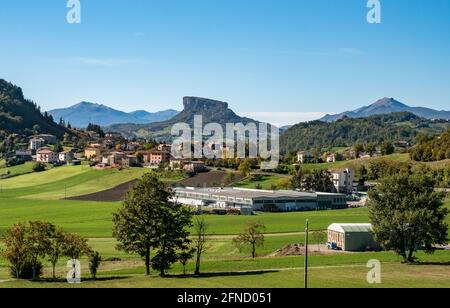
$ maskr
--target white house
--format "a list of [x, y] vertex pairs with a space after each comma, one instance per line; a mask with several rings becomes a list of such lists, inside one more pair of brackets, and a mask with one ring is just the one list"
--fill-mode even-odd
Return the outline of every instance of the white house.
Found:
[[59, 154], [59, 161], [62, 162], [68, 162], [70, 160], [74, 158], [73, 152], [71, 151], [65, 151], [60, 153]]
[[353, 183], [355, 179], [355, 172], [353, 169], [345, 168], [346, 169], [341, 169], [329, 170], [329, 171], [332, 176], [332, 180], [334, 185], [336, 189], [339, 193], [351, 193], [353, 190]]
[[59, 154], [54, 152], [48, 148], [41, 148], [37, 151], [36, 156], [36, 160], [37, 162], [48, 163], [55, 163], [59, 162]]
[[297, 153], [298, 157], [298, 162], [302, 164], [308, 163], [313, 161], [314, 159], [314, 155], [311, 153], [307, 151], [301, 151]]
[[34, 138], [30, 139], [30, 144], [29, 149], [32, 150], [36, 151], [37, 150], [45, 145], [45, 140], [41, 138]]

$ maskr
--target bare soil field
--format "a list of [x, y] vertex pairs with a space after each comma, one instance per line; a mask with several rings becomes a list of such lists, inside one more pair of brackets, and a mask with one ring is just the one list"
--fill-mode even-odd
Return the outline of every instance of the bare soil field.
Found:
[[[190, 178], [189, 178], [176, 183], [180, 186], [191, 187], [216, 187], [220, 186], [224, 184], [224, 180], [228, 173], [223, 171], [210, 171], [208, 172], [200, 173]], [[239, 182], [245, 178], [242, 174], [235, 173], [234, 177], [233, 182]]]
[[87, 201], [106, 202], [117, 202], [122, 201], [127, 192], [135, 185], [137, 184], [139, 180], [134, 180], [129, 182], [119, 185], [111, 189], [91, 194], [86, 195], [67, 198], [67, 200]]

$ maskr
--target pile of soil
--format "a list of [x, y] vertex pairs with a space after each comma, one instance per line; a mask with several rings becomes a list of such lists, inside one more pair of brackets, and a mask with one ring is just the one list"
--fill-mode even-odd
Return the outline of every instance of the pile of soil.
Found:
[[[296, 256], [301, 256], [305, 255], [305, 251], [306, 249], [304, 245], [305, 244], [289, 244], [269, 255], [269, 257], [273, 257]], [[312, 256], [321, 255], [325, 255], [343, 253], [340, 251], [330, 250], [329, 251], [325, 245], [320, 245], [320, 247], [317, 247], [317, 245], [310, 245], [308, 251], [308, 255]], [[317, 249], [320, 248], [320, 250]]]
[[275, 257], [294, 256], [300, 256], [305, 254], [305, 248], [303, 244], [290, 244], [286, 246], [269, 255], [271, 257]]

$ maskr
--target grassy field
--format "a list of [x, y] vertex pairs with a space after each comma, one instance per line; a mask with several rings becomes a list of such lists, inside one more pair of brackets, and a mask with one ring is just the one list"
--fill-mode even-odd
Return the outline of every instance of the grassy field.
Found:
[[0, 164], [0, 178], [7, 178], [16, 177], [20, 175], [31, 173], [33, 172], [32, 170], [34, 163], [32, 162], [28, 162], [24, 164], [16, 166], [10, 167], [6, 167], [5, 163], [3, 160]]
[[[268, 257], [274, 252], [288, 244], [304, 243], [305, 220], [309, 219], [312, 230], [326, 229], [329, 224], [336, 222], [368, 222], [366, 208], [333, 211], [288, 213], [260, 213], [255, 216], [204, 216], [208, 224], [209, 244], [203, 260], [202, 270], [206, 274], [199, 278], [180, 276], [183, 268], [176, 263], [170, 271], [171, 277], [163, 279], [154, 274], [150, 277], [144, 277], [143, 261], [137, 255], [128, 255], [115, 249], [116, 243], [111, 237], [112, 224], [111, 220], [112, 214], [121, 204], [117, 202], [96, 202], [61, 200], [61, 198], [104, 190], [139, 177], [146, 171], [142, 169], [111, 170], [97, 171], [84, 166], [57, 168], [37, 174], [28, 174], [0, 181], [0, 238], [8, 227], [20, 221], [39, 220], [49, 221], [88, 238], [91, 246], [108, 260], [101, 265], [98, 281], [85, 280], [81, 285], [72, 286], [64, 282], [36, 282], [11, 280], [6, 261], [0, 257], [0, 288], [21, 287], [177, 287], [287, 287], [294, 288], [303, 286], [303, 256], [287, 257]], [[450, 261], [450, 251], [440, 251], [433, 255], [418, 254], [425, 264], [412, 266], [402, 265], [398, 256], [390, 252], [372, 253], [340, 253], [328, 255], [318, 255], [310, 257], [312, 287], [378, 287], [366, 283], [367, 268], [365, 263], [372, 258], [382, 261], [383, 282], [379, 287], [450, 287], [450, 266], [445, 265]], [[232, 238], [243, 230], [246, 222], [259, 219], [267, 226], [267, 233], [264, 247], [258, 249], [258, 259], [251, 259], [247, 250], [239, 251], [232, 243]], [[65, 260], [61, 260], [57, 267], [58, 277], [66, 277]], [[82, 258], [83, 278], [87, 278], [87, 258]], [[277, 180], [268, 176], [262, 185], [270, 186]], [[50, 277], [50, 268], [46, 262], [44, 278]], [[191, 261], [188, 265], [188, 272], [192, 272], [194, 265]], [[163, 178], [173, 182], [176, 178]], [[317, 249], [314, 242], [311, 250]], [[450, 200], [446, 203], [450, 209]]]

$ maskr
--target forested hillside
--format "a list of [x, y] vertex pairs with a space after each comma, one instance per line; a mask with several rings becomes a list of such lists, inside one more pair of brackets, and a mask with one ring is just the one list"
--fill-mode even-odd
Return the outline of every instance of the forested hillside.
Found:
[[429, 162], [432, 161], [438, 161], [446, 159], [450, 159], [450, 130], [448, 130], [438, 137], [431, 137], [424, 135], [418, 136], [418, 143], [410, 152], [412, 160], [419, 161]]
[[22, 89], [0, 78], [0, 130], [10, 134], [11, 133], [30, 135], [34, 133], [46, 133], [55, 135], [61, 138], [67, 130], [54, 122], [53, 117], [46, 113], [42, 114], [39, 107], [31, 101], [24, 98]]
[[441, 133], [450, 127], [450, 123], [446, 121], [436, 121], [424, 119], [410, 113], [404, 112], [385, 115], [378, 115], [365, 118], [356, 118], [356, 119], [345, 117], [342, 119], [329, 123], [318, 121], [297, 124], [282, 134], [280, 142], [282, 151], [287, 153], [299, 150], [306, 150], [314, 148], [347, 147], [354, 145], [356, 143], [375, 143], [380, 144], [386, 140], [393, 141], [413, 141], [416, 136], [421, 132], [431, 135], [436, 135]]

